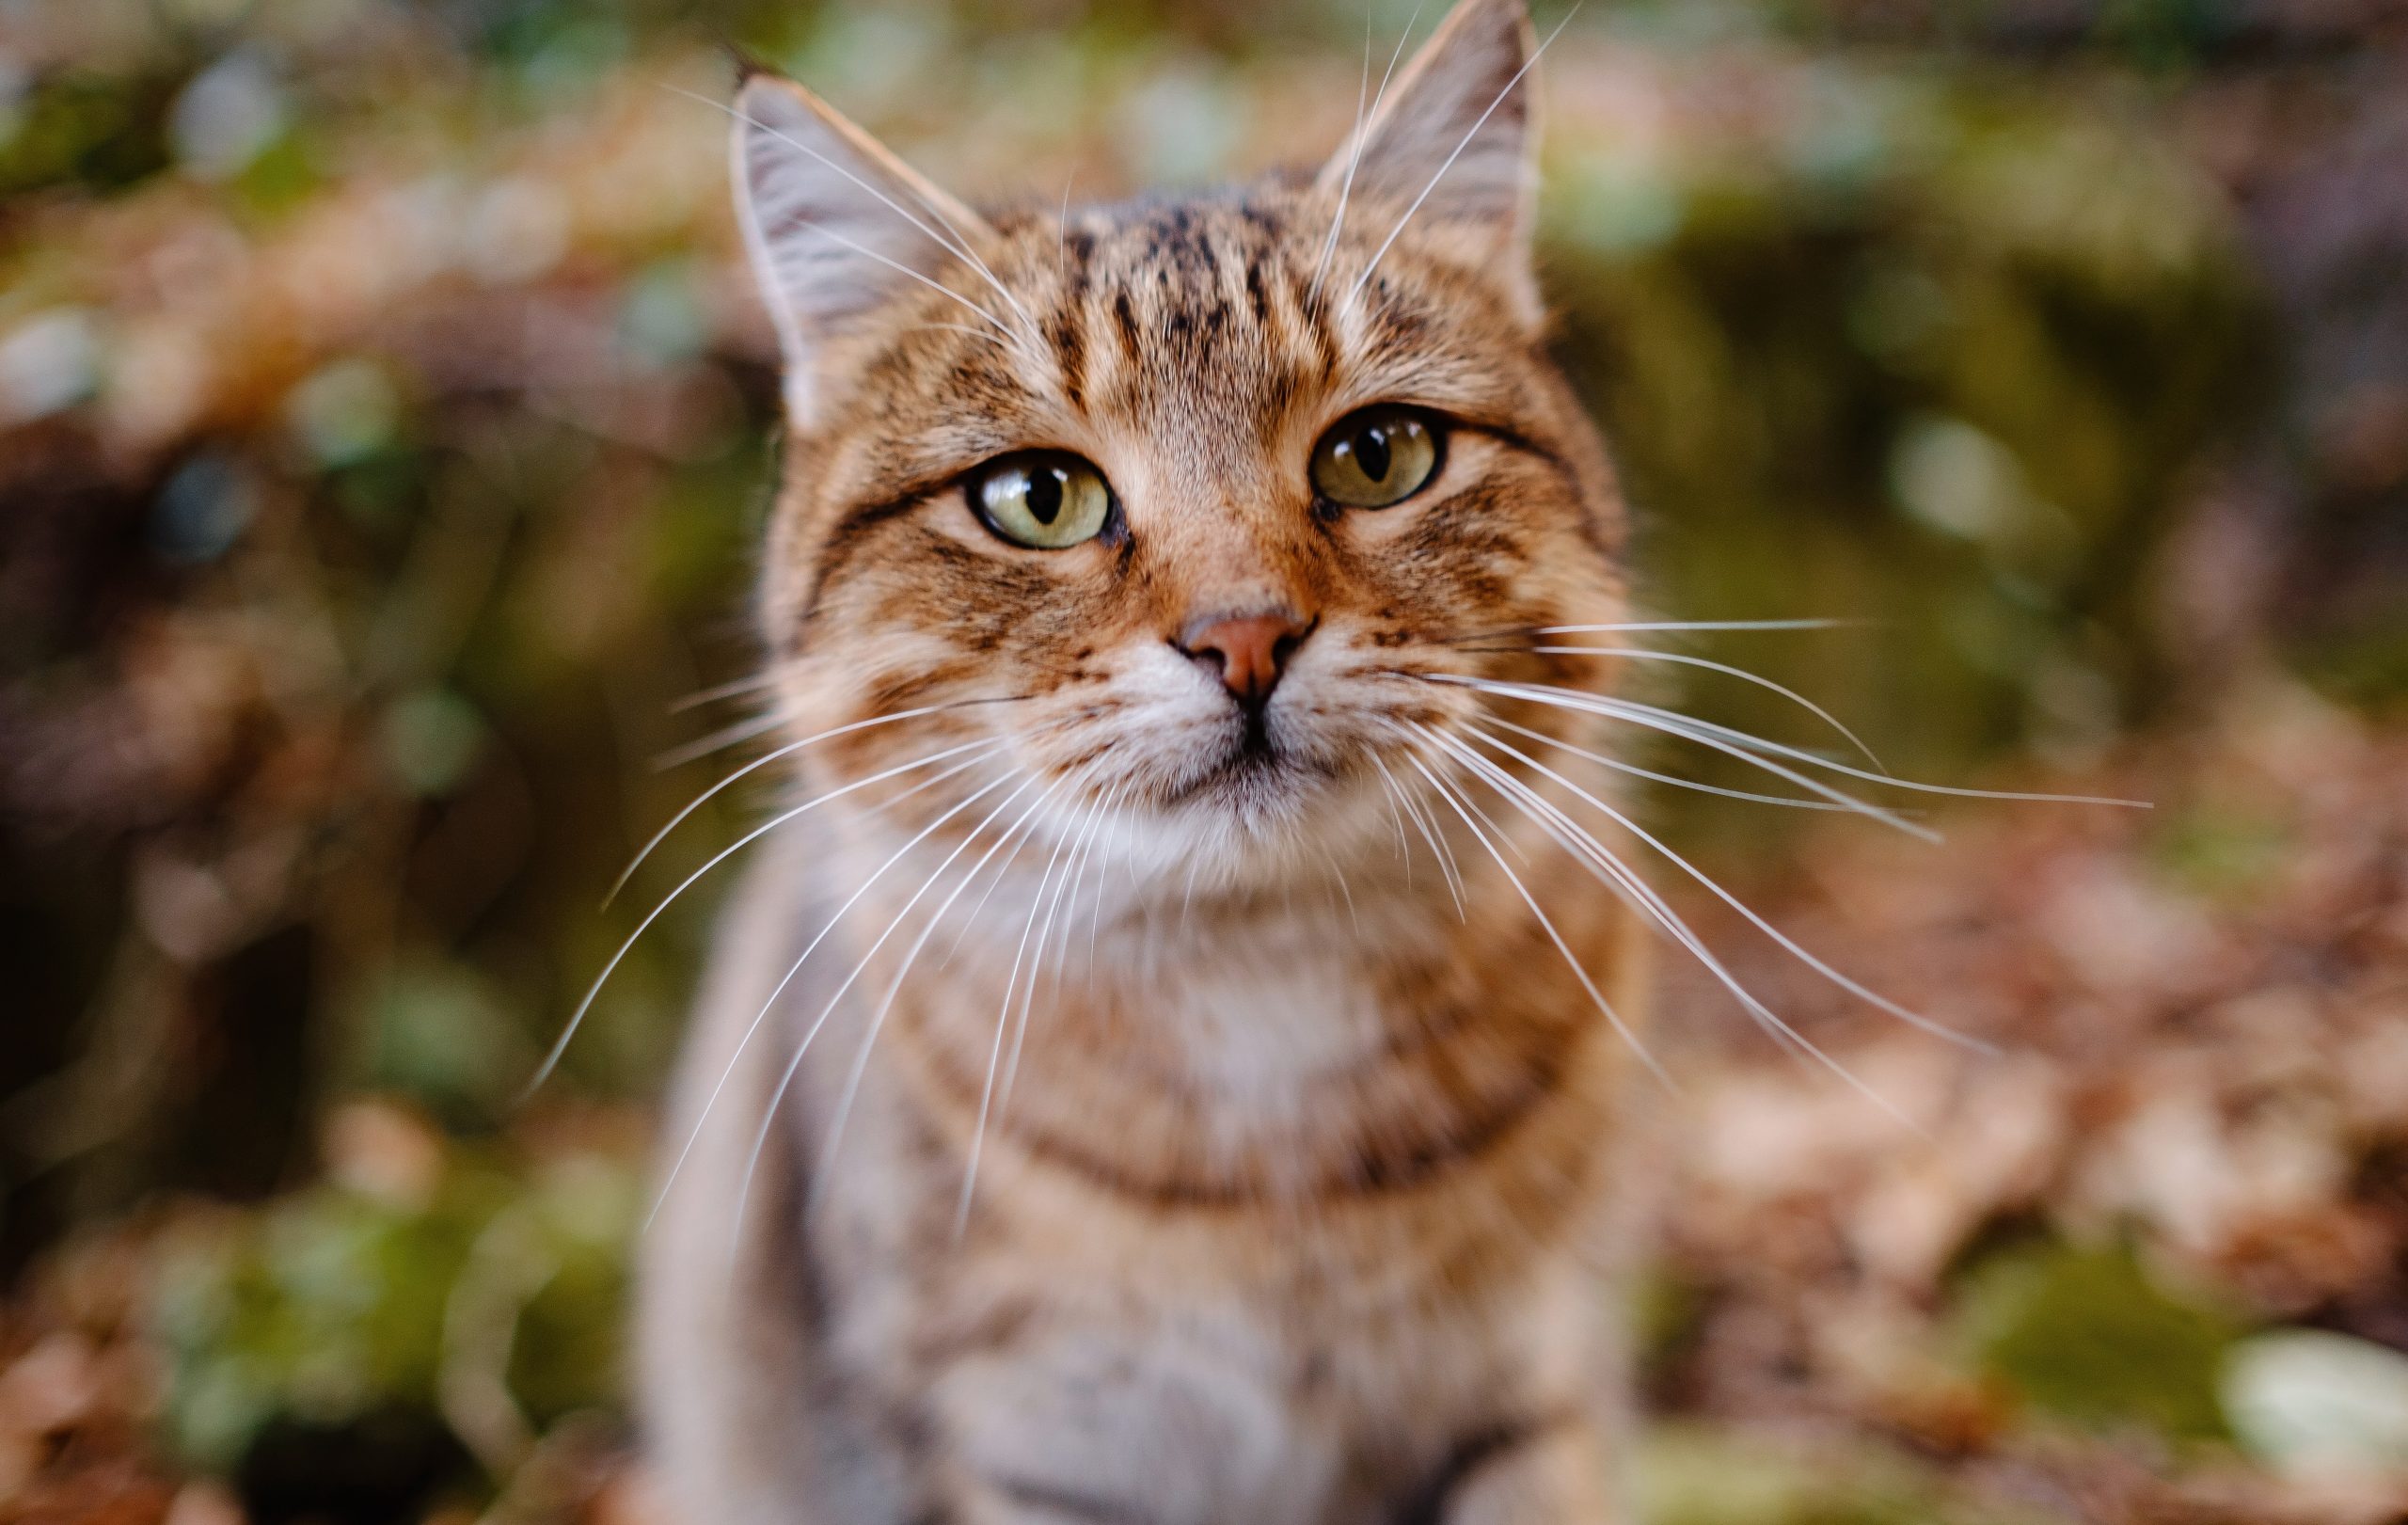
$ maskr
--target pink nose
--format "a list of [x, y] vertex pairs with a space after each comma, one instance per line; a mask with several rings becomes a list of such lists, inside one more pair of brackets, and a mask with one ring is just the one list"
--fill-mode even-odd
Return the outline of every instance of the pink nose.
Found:
[[1290, 656], [1310, 631], [1311, 624], [1287, 610], [1234, 616], [1210, 616], [1189, 623], [1177, 643], [1193, 659], [1215, 672], [1232, 695], [1247, 708], [1259, 708], [1268, 699]]

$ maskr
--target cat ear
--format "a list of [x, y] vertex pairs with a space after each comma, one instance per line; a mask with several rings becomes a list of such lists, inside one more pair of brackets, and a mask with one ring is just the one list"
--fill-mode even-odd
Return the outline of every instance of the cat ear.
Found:
[[1461, 0], [1386, 91], [1376, 110], [1320, 172], [1316, 185], [1335, 196], [1351, 183], [1353, 197], [1374, 196], [1402, 207], [1420, 203], [1413, 217], [1496, 230], [1501, 245], [1519, 257], [1527, 255], [1534, 184], [1534, 37], [1524, 0]]
[[919, 281], [938, 282], [941, 271], [993, 236], [985, 222], [800, 86], [764, 72], [748, 76], [736, 98], [732, 155], [737, 215], [752, 269], [783, 342], [787, 406], [798, 421], [809, 417], [813, 373], [821, 348], [904, 287]]

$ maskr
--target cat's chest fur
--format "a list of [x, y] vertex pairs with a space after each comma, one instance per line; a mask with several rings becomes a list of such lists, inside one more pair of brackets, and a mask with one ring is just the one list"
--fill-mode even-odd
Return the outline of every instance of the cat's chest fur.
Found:
[[[884, 951], [838, 996], [867, 939], [829, 938], [771, 1002], [769, 994], [827, 926], [829, 856], [799, 842], [752, 876], [726, 936], [679, 1111], [705, 1130], [654, 1235], [648, 1332], [676, 1329], [655, 1368], [682, 1369], [689, 1347], [727, 1340], [766, 1358], [742, 1395], [718, 1394], [716, 1422], [757, 1432], [762, 1468], [808, 1475], [757, 1489], [909, 1489], [908, 1478], [952, 1471], [1080, 1519], [1386, 1521], [1470, 1439], [1591, 1409], [1605, 1381], [1604, 1298], [1590, 1254], [1603, 1183], [1599, 1133], [1620, 1078], [1614, 1053], [1510, 931], [1465, 922], [1428, 952], [1444, 976], [1376, 967], [1354, 929], [1402, 935], [1375, 891], [1332, 921], [1298, 914], [1299, 935], [1241, 949], [1155, 936], [1156, 966], [1087, 978], [1077, 965], [1038, 987], [1006, 1113], [985, 1081], [1012, 1064], [1018, 1008], [1001, 997], [1009, 945], [938, 947], [905, 979]], [[768, 1130], [758, 1127], [801, 1039], [815, 1029]], [[660, 1422], [696, 1423], [691, 1395]], [[861, 1046], [879, 1009], [886, 1010], [869, 1061]]]

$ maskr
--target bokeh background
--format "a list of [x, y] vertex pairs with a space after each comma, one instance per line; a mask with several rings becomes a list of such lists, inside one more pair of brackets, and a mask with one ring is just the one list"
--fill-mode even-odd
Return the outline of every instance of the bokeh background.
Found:
[[[732, 42], [802, 77], [972, 200], [1090, 199], [1320, 156], [1352, 121], [1369, 38], [1374, 73], [1415, 16], [1387, 0], [927, 0], [899, 6], [759, 0], [0, 0], [0, 1519], [110, 1525], [656, 1519], [626, 1456], [620, 1318], [649, 1122], [717, 892], [705, 882], [639, 943], [548, 1088], [517, 1104], [534, 1060], [637, 914], [755, 816], [742, 788], [699, 811], [608, 911], [603, 896], [634, 846], [757, 747], [745, 593], [774, 444], [771, 342], [732, 253], [721, 152]], [[2377, 0], [1589, 0], [1547, 56], [1544, 262], [1563, 358], [1610, 433], [1642, 518], [1647, 600], [1667, 618], [1848, 620], [1830, 630], [1700, 637], [1684, 648], [1804, 689], [1918, 777], [2145, 795], [2151, 813], [1985, 804], [1939, 811], [1940, 848], [1668, 789], [1649, 808], [1698, 862], [1850, 971], [2001, 1046], [1985, 1057], [1846, 1008], [1677, 874], [1663, 879], [1735, 963], [1913, 1125], [1783, 1056], [1694, 977], [1671, 971], [1665, 1040], [1680, 1087], [1645, 1171], [1668, 1223], [1637, 1293], [1652, 1417], [1638, 1476], [1657, 1525], [2036, 1525], [2408, 1520], [2408, 7]], [[1764, 692], [1701, 674], [1684, 707], [1795, 742], [1820, 741]], [[1658, 750], [1657, 768], [1728, 785], [1711, 758]]]

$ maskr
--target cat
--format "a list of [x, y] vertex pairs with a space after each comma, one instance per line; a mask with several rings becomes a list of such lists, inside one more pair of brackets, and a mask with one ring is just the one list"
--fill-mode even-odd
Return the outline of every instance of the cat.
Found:
[[641, 1268], [642, 1397], [654, 1469], [689, 1525], [971, 1525], [1050, 1521], [1600, 1525], [1625, 1520], [1623, 1361], [1608, 1276], [1629, 1240], [1624, 1165], [1643, 1048], [1642, 894], [1620, 879], [1608, 774], [1572, 782], [1624, 661], [1548, 641], [1630, 626], [1625, 508], [1604, 444], [1548, 356], [1532, 248], [1534, 32], [1519, 0], [1463, 0], [1367, 108], [1318, 174], [1279, 173], [1208, 194], [980, 214], [934, 186], [799, 86], [756, 71], [739, 87], [732, 158], [745, 246], [783, 345], [786, 437], [759, 613], [794, 798], [755, 831], [762, 854], [732, 903], [671, 1103], [662, 1205]]

